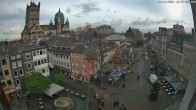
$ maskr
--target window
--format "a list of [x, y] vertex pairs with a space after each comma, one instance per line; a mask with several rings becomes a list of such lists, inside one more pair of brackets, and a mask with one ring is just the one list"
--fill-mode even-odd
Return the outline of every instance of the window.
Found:
[[44, 54], [43, 53], [41, 49], [40, 51], [40, 55]]
[[27, 64], [28, 69], [31, 69], [32, 67], [31, 63]]
[[5, 76], [8, 76], [9, 75], [9, 71], [7, 70], [4, 71]]
[[26, 53], [26, 59], [29, 59], [30, 57], [30, 53]]
[[83, 67], [86, 67], [85, 63], [83, 61]]
[[20, 75], [23, 75], [23, 69], [20, 69], [19, 71]]
[[22, 67], [22, 62], [20, 61], [22, 60], [18, 61], [17, 62], [18, 67]]
[[7, 64], [6, 59], [2, 59], [2, 65], [6, 65]]
[[44, 60], [42, 58], [41, 63], [42, 64], [44, 64]]
[[48, 72], [48, 69], [45, 69], [46, 72]]
[[36, 52], [33, 52], [33, 56], [36, 56]]
[[43, 49], [43, 54], [46, 54], [46, 49]]
[[35, 61], [34, 64], [34, 66], [37, 66], [37, 61]]
[[37, 55], [36, 53], [37, 57], [39, 55], [39, 51], [36, 51]]
[[69, 67], [69, 63], [67, 63], [67, 67]]
[[63, 55], [61, 53], [61, 58], [63, 58]]
[[47, 59], [44, 59], [44, 62], [47, 63]]
[[13, 69], [17, 68], [16, 62], [12, 62], [12, 67]]
[[11, 60], [14, 60], [15, 58], [15, 56], [11, 56]]
[[2, 87], [6, 87], [6, 86], [5, 82], [0, 83], [2, 84]]
[[67, 54], [67, 60], [69, 58]]
[[42, 69], [42, 73], [45, 73], [45, 69]]
[[63, 62], [61, 62], [62, 64], [63, 67]]
[[21, 55], [17, 55], [16, 58], [21, 58]]
[[41, 63], [39, 59], [38, 64], [39, 66]]
[[10, 79], [9, 81], [8, 79], [7, 83], [9, 87], [11, 84], [12, 84]]
[[16, 79], [16, 84], [19, 85], [20, 85], [20, 80], [18, 79]]
[[86, 74], [86, 70], [83, 70], [83, 74]]
[[14, 76], [17, 77], [18, 77], [18, 71], [16, 70], [14, 70]]

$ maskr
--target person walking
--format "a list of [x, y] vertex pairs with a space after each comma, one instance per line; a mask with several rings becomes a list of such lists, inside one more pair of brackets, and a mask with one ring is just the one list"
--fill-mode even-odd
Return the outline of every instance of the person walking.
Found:
[[139, 73], [137, 77], [138, 81], [139, 81], [140, 78]]

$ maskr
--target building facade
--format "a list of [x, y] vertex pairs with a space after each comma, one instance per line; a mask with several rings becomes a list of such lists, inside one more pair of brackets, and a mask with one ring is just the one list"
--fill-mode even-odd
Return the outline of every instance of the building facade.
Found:
[[192, 63], [193, 57], [194, 46], [193, 41], [193, 35], [175, 35], [168, 47], [167, 50], [167, 60], [166, 60], [169, 67], [170, 67], [171, 71], [173, 70], [174, 75], [175, 75], [182, 81], [187, 85], [190, 77], [193, 61]]
[[65, 22], [63, 13], [60, 11], [60, 7], [59, 10], [55, 15], [54, 21], [54, 25], [51, 19], [48, 25], [40, 25], [40, 3], [36, 4], [34, 2], [30, 2], [30, 5], [27, 5], [26, 10], [26, 19], [24, 28], [22, 32], [21, 33], [21, 39], [26, 42], [36, 42], [37, 39], [42, 37], [44, 36], [60, 34], [65, 34], [69, 33], [70, 29], [69, 28], [69, 21], [67, 17], [66, 21], [67, 22]]
[[127, 41], [133, 43], [131, 44], [135, 44], [139, 41], [144, 39], [141, 38], [143, 38], [143, 34], [139, 29], [128, 27], [130, 28], [126, 31], [124, 35], [127, 37]]
[[0, 56], [1, 64], [2, 69], [1, 67], [2, 72], [0, 72], [1, 78], [1, 82], [8, 100], [8, 101], [15, 96], [19, 96], [23, 95], [22, 91], [21, 90], [21, 77], [26, 74], [29, 74], [33, 72], [38, 72], [47, 77], [48, 75], [49, 77], [49, 71], [47, 55], [47, 50], [45, 46], [37, 46], [33, 44], [25, 44], [27, 43], [18, 44], [6, 43], [5, 45], [1, 46], [0, 51], [1, 58]]
[[155, 51], [155, 52], [159, 53], [159, 54], [163, 60], [166, 60], [167, 47], [173, 38], [175, 34], [176, 36], [176, 34], [179, 35], [184, 35], [185, 33], [184, 26], [182, 25], [177, 24], [172, 26], [174, 27], [172, 28], [159, 27], [159, 32], [155, 32], [154, 35], [153, 44], [154, 42], [153, 48]]
[[[89, 82], [90, 78], [97, 73], [100, 69], [100, 62], [101, 61], [97, 60], [101, 58], [95, 58], [97, 57], [95, 56], [100, 57], [99, 54], [100, 54], [99, 51], [101, 51], [101, 50], [98, 45], [100, 44], [92, 43], [83, 43], [85, 44], [81, 44], [72, 49], [71, 54], [72, 72], [72, 73], [71, 77], [75, 80], [77, 80], [85, 82]], [[108, 62], [112, 60], [112, 59], [115, 54], [117, 48], [117, 44], [113, 41], [114, 42], [110, 41], [111, 42], [106, 41], [106, 43], [104, 47], [104, 49], [106, 49], [105, 53], [103, 53], [105, 57], [103, 57], [103, 61], [104, 67], [108, 66]], [[102, 72], [106, 72], [109, 68], [103, 68]], [[91, 52], [93, 53], [91, 56]], [[87, 52], [91, 51], [90, 52], [90, 53]], [[96, 54], [98, 55], [93, 55]]]
[[12, 71], [11, 70], [9, 56], [7, 55], [3, 55], [0, 57], [2, 70], [3, 75], [3, 79], [1, 79], [1, 84], [5, 93], [7, 100], [10, 101], [14, 96], [15, 98], [16, 93], [16, 89], [14, 81], [12, 74]]

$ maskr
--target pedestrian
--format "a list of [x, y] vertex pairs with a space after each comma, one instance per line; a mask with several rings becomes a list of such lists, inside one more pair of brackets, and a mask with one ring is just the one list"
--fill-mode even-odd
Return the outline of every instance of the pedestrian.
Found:
[[117, 106], [116, 105], [116, 101], [113, 102], [113, 107]]
[[121, 108], [123, 109], [124, 108], [124, 104], [122, 102], [121, 104]]
[[138, 58], [138, 62], [139, 64], [139, 60]]
[[28, 105], [28, 100], [27, 99], [25, 100], [27, 105]]
[[104, 101], [102, 101], [102, 108], [104, 105]]
[[123, 88], [125, 88], [125, 83], [123, 83]]
[[94, 99], [96, 99], [96, 95], [94, 95]]
[[117, 105], [119, 105], [119, 100], [115, 101], [117, 102]]
[[98, 106], [98, 110], [101, 110], [101, 106], [99, 104]]
[[138, 77], [138, 82], [140, 78], [139, 73], [137, 79]]

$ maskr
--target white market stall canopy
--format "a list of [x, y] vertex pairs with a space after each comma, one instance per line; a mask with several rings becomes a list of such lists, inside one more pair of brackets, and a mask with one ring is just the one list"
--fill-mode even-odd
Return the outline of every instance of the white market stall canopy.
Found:
[[48, 89], [44, 92], [45, 94], [51, 97], [55, 94], [63, 90], [65, 88], [56, 84], [52, 83]]
[[186, 88], [186, 86], [181, 82], [173, 82], [175, 83], [170, 83], [175, 90], [176, 91], [185, 90]]
[[154, 74], [150, 74], [149, 79], [151, 83], [153, 83], [158, 80], [158, 77]]

